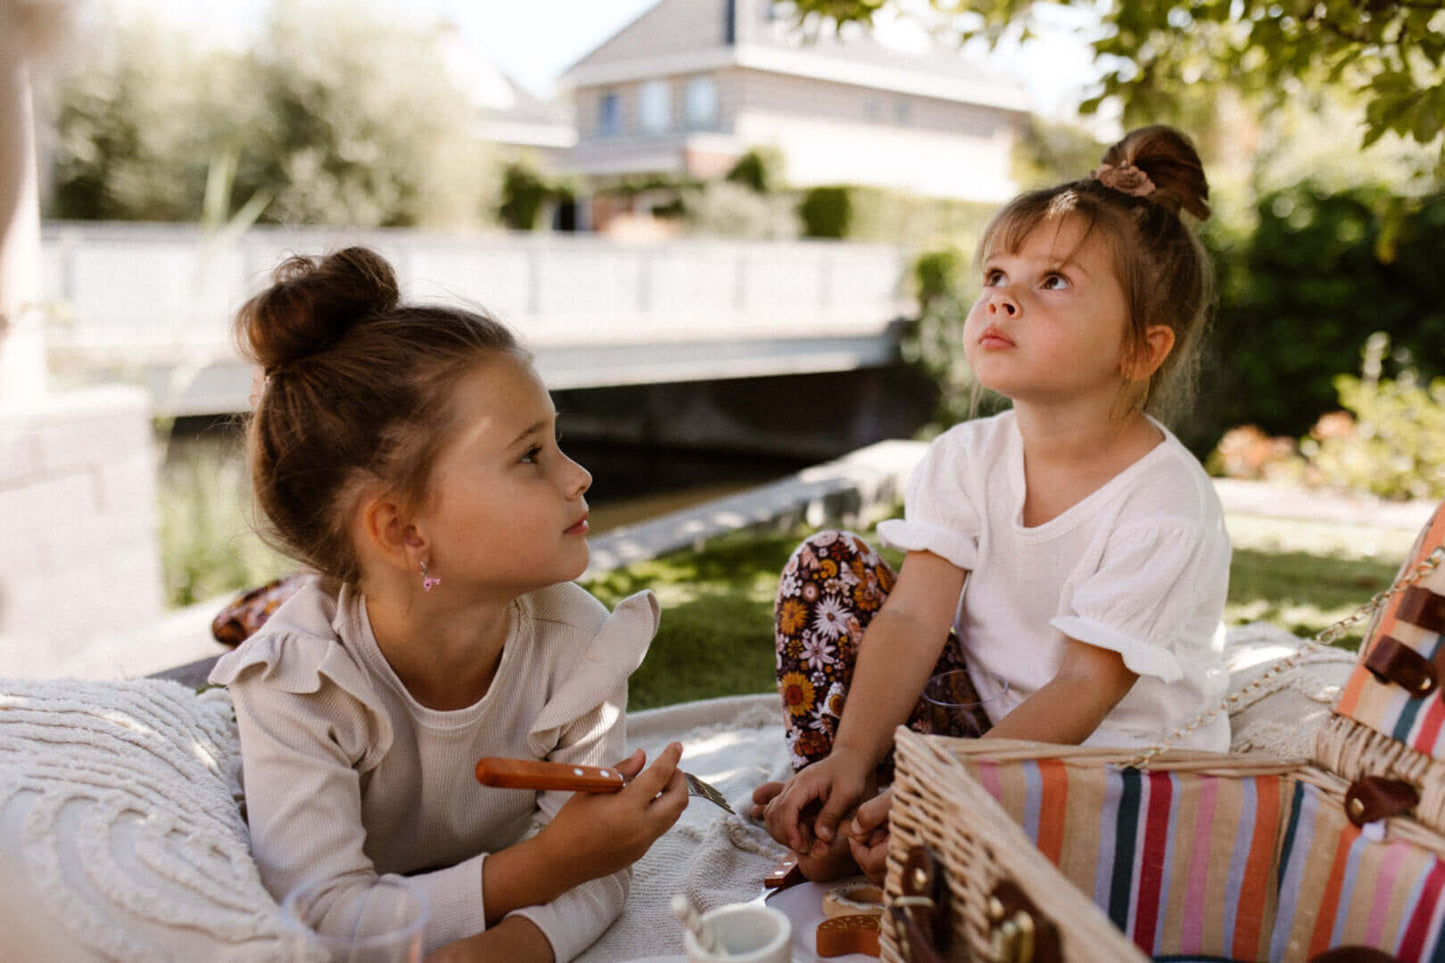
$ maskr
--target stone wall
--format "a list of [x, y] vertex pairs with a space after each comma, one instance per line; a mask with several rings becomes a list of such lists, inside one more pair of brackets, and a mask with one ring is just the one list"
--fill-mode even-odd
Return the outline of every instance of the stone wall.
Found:
[[52, 394], [0, 408], [0, 677], [66, 675], [68, 666], [94, 659], [94, 649], [116, 632], [155, 621], [162, 613], [162, 584], [156, 533], [155, 455], [148, 396], [138, 388], [109, 387], [65, 394]]

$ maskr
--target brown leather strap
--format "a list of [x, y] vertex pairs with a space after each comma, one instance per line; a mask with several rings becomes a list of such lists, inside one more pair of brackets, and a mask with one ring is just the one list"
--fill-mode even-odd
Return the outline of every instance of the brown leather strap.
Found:
[[946, 957], [935, 948], [930, 941], [930, 936], [918, 923], [910, 912], [902, 907], [895, 906], [888, 909], [895, 923], [895, 930], [901, 957], [909, 963], [944, 963]]
[[1413, 585], [1401, 591], [1398, 605], [1395, 613], [1397, 620], [1437, 633], [1445, 633], [1445, 597], [1417, 585]]
[[924, 846], [915, 846], [907, 853], [900, 879], [900, 894], [890, 909], [896, 924], [904, 958], [917, 963], [929, 963], [946, 958], [952, 937], [947, 888], [943, 867], [931, 850]]
[[1345, 813], [1352, 823], [1357, 826], [1410, 811], [1416, 806], [1419, 800], [1419, 793], [1411, 783], [1375, 776], [1366, 776], [1354, 781], [1348, 789], [1345, 799]]
[[1437, 667], [1418, 652], [1389, 635], [1380, 635], [1371, 645], [1363, 660], [1363, 664], [1381, 683], [1399, 685], [1414, 698], [1421, 698], [1435, 691], [1439, 683]]

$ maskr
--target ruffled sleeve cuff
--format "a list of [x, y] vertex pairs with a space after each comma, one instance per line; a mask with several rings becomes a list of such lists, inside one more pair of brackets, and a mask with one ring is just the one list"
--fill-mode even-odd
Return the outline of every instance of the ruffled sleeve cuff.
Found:
[[1167, 649], [1134, 639], [1112, 628], [1078, 616], [1058, 616], [1051, 620], [1051, 625], [1065, 635], [1084, 643], [1119, 653], [1128, 669], [1138, 675], [1156, 677], [1167, 683], [1178, 682], [1185, 674], [1177, 656]]
[[[575, 669], [550, 697], [528, 732], [529, 746], [538, 758], [543, 758], [557, 745], [561, 732], [576, 720], [606, 703], [620, 690], [625, 692], [625, 681], [640, 666], [660, 622], [660, 607], [652, 591], [642, 591], [620, 602], [577, 661]], [[625, 706], [615, 706], [617, 714], [625, 712]]]
[[902, 551], [927, 551], [948, 561], [963, 570], [972, 570], [978, 562], [978, 546], [975, 538], [935, 524], [914, 519], [892, 519], [879, 523], [877, 528], [878, 535], [885, 546]]

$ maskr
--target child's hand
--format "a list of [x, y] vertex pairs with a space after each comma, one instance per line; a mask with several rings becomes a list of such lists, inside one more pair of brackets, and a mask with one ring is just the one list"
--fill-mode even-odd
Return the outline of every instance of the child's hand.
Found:
[[[766, 825], [771, 836], [797, 853], [822, 855], [827, 852], [842, 818], [852, 809], [867, 790], [868, 764], [848, 751], [836, 746], [831, 754], [794, 775], [778, 795], [768, 802], [764, 814]], [[822, 806], [811, 826], [804, 811], [815, 802]]]
[[891, 806], [892, 790], [891, 788], [859, 806], [849, 828], [849, 847], [854, 858], [861, 870], [875, 883], [882, 885], [885, 873], [889, 838], [888, 816]]
[[667, 746], [651, 766], [644, 770], [645, 755], [640, 749], [615, 767], [633, 780], [623, 789], [611, 794], [576, 792], [542, 832], [553, 846], [553, 851], [580, 870], [585, 879], [596, 879], [627, 867], [643, 855], [653, 842], [675, 823], [687, 805], [686, 781], [677, 767], [683, 749], [678, 742]]

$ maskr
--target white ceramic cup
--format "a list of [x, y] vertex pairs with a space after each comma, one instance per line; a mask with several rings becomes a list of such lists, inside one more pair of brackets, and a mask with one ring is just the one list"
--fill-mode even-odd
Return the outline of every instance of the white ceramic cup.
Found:
[[313, 929], [327, 909], [325, 895], [334, 884], [334, 880], [324, 879], [304, 884], [288, 893], [282, 904], [282, 921], [286, 936], [287, 958], [298, 963], [329, 963], [334, 960], [349, 963], [421, 963], [424, 949], [424, 932], [430, 913], [427, 897], [400, 877], [383, 876], [374, 883], [365, 899], [351, 908], [352, 920], [337, 920], [334, 912], [327, 914], [325, 932], [319, 933]]
[[792, 945], [790, 920], [781, 911], [764, 905], [749, 903], [737, 903], [719, 907], [705, 913], [701, 919], [716, 937], [711, 951], [703, 951], [691, 931], [685, 932], [684, 939], [687, 958], [691, 963], [790, 963]]

